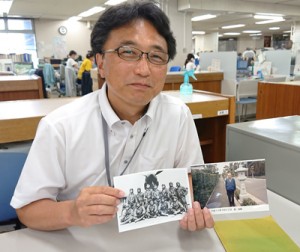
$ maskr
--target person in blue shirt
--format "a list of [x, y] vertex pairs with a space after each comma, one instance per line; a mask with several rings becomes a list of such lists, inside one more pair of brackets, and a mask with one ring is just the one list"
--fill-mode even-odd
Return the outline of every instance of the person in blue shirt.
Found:
[[234, 201], [234, 193], [236, 189], [236, 185], [234, 177], [233, 179], [231, 174], [230, 171], [227, 175], [227, 178], [225, 180], [225, 187], [226, 189], [229, 202], [230, 207], [231, 206], [235, 206]]

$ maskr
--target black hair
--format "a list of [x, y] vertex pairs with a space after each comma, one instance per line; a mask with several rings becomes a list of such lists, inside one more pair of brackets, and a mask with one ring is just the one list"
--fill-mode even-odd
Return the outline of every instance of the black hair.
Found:
[[186, 68], [186, 64], [192, 59], [196, 57], [191, 53], [190, 52], [187, 56], [187, 60], [186, 58], [184, 65]]
[[170, 23], [168, 18], [164, 12], [156, 5], [154, 1], [147, 0], [149, 1], [135, 1], [131, 3], [126, 2], [109, 8], [101, 15], [95, 25], [91, 34], [91, 47], [95, 55], [102, 52], [104, 44], [105, 44], [111, 31], [127, 24], [134, 20], [141, 19], [147, 20], [154, 26], [157, 31], [166, 41], [168, 48], [168, 53], [170, 60], [174, 59], [176, 52], [176, 41], [170, 28]]
[[68, 55], [70, 56], [73, 55], [77, 54], [77, 52], [73, 50], [71, 50]]
[[88, 51], [87, 55], [86, 53], [86, 58], [90, 58], [89, 59], [94, 56], [94, 53], [92, 51]]

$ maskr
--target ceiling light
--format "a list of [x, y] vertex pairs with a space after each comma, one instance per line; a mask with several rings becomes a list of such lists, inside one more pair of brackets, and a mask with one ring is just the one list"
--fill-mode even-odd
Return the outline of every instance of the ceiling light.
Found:
[[271, 19], [263, 21], [255, 22], [255, 24], [266, 24], [271, 23], [282, 22], [286, 20], [282, 18], [280, 19], [276, 19], [278, 18], [274, 19]]
[[237, 32], [236, 32], [230, 32], [226, 33], [223, 33], [223, 35], [229, 35], [236, 36], [241, 34]]
[[249, 36], [261, 36], [263, 34], [259, 33], [255, 33], [257, 34], [249, 34]]
[[110, 1], [106, 1], [105, 4], [106, 5], [115, 5], [119, 4], [123, 2], [126, 2], [128, 0], [108, 0]]
[[235, 24], [237, 25], [232, 25], [224, 26], [220, 27], [223, 29], [227, 29], [236, 28], [243, 27], [246, 25], [244, 24]]
[[281, 28], [279, 27], [270, 27], [269, 30], [279, 30]]
[[218, 34], [218, 37], [223, 37], [223, 34]]
[[199, 21], [215, 18], [216, 16], [217, 15], [208, 14], [204, 14], [206, 15], [197, 16], [192, 18], [191, 21]]
[[291, 33], [291, 31], [289, 30], [287, 31], [283, 31], [283, 33]]
[[278, 15], [270, 15], [272, 14], [268, 15], [267, 14], [263, 15], [254, 15], [254, 18], [257, 19], [281, 19], [283, 18], [281, 14], [280, 16]]
[[283, 14], [273, 13], [256, 13], [257, 16], [269, 16], [280, 17], [285, 16]]
[[243, 33], [259, 33], [262, 31], [256, 30], [244, 30]]
[[94, 7], [90, 9], [79, 14], [78, 16], [82, 17], [86, 17], [91, 16], [104, 10], [106, 9], [104, 7], [96, 6], [98, 7]]
[[73, 16], [69, 18], [68, 17], [68, 21], [72, 21], [70, 22], [74, 21], [77, 21], [83, 18], [79, 16]]
[[12, 4], [12, 1], [6, 0], [2, 1], [0, 1], [0, 11], [1, 9], [0, 13], [6, 13], [8, 14]]
[[192, 34], [197, 35], [204, 35], [205, 33], [205, 31], [192, 31]]

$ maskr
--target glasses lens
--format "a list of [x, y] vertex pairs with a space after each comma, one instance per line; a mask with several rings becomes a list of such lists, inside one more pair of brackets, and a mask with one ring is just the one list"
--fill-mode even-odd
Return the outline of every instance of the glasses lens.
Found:
[[[121, 46], [123, 47], [118, 48], [117, 52], [119, 57], [127, 61], [136, 61], [140, 60], [143, 54], [144, 53], [140, 50], [132, 47], [125, 46]], [[152, 51], [148, 53], [147, 52], [148, 59], [152, 64], [161, 65], [167, 64], [169, 60], [169, 58], [168, 54], [160, 51]]]
[[141, 51], [137, 49], [129, 47], [123, 46], [125, 47], [121, 47], [118, 49], [118, 53], [119, 57], [127, 61], [136, 61], [140, 59]]
[[165, 52], [155, 51], [151, 51], [150, 53], [149, 51], [148, 57], [149, 61], [154, 64], [160, 65], [167, 64], [169, 59], [169, 58], [168, 54], [164, 53]]

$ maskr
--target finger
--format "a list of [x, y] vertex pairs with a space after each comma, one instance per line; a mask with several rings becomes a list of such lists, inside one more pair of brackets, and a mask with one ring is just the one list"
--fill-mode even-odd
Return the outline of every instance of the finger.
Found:
[[107, 186], [91, 186], [93, 187], [88, 187], [83, 189], [82, 191], [83, 193], [96, 194], [103, 194], [113, 196], [119, 198], [121, 198], [125, 196], [125, 193], [123, 191], [116, 188], [111, 187]]
[[191, 209], [188, 209], [187, 218], [187, 222], [188, 230], [190, 231], [194, 231], [198, 228], [197, 227], [195, 219], [194, 209], [193, 208], [189, 208]]
[[188, 220], [187, 214], [180, 220], [179, 224], [180, 222], [180, 227], [185, 230], [189, 229], [188, 228], [188, 224], [187, 220]]
[[205, 228], [205, 222], [202, 209], [201, 208], [200, 203], [196, 201], [192, 203], [194, 204], [193, 205], [195, 217], [196, 225], [198, 230]]
[[112, 206], [100, 205], [93, 205], [91, 206], [85, 207], [85, 214], [88, 215], [99, 215], [97, 216], [106, 215], [115, 215], [117, 212], [118, 211], [117, 207]]
[[120, 204], [120, 199], [112, 196], [110, 196], [103, 194], [91, 194], [93, 195], [89, 195], [85, 200], [85, 204], [90, 206], [91, 205], [103, 205], [112, 206], [116, 206]]
[[205, 226], [208, 228], [213, 228], [214, 226], [214, 220], [211, 213], [209, 209], [205, 207], [202, 212], [203, 212], [203, 214], [205, 222]]

